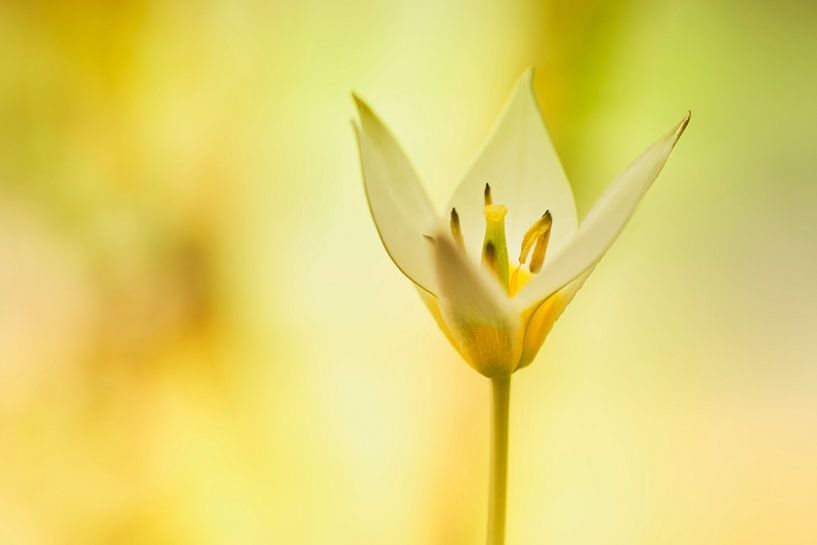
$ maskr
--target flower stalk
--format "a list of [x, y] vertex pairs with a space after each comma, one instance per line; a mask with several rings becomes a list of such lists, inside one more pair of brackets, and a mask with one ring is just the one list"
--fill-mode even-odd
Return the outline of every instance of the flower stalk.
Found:
[[489, 499], [487, 537], [487, 545], [504, 545], [505, 541], [508, 455], [509, 410], [510, 394], [510, 375], [492, 379], [492, 413], [491, 436], [490, 484]]

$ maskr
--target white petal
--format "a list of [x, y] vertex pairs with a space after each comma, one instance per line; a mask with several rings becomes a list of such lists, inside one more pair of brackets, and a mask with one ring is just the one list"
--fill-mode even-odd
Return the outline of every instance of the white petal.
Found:
[[688, 124], [691, 114], [687, 114], [681, 122], [648, 148], [623, 171], [611, 184], [582, 222], [573, 241], [561, 251], [555, 254], [536, 277], [529, 282], [518, 296], [519, 304], [525, 308], [540, 302], [597, 263], [619, 235], [641, 199], [658, 175], [674, 146]]
[[436, 281], [429, 244], [423, 235], [430, 235], [438, 226], [439, 219], [412, 166], [399, 145], [388, 129], [365, 102], [355, 96], [361, 122], [360, 126], [353, 122], [358, 142], [365, 189], [371, 213], [383, 244], [390, 257], [401, 271], [417, 285], [432, 294], [436, 293]]
[[515, 306], [500, 287], [499, 283], [474, 265], [445, 233], [437, 233], [434, 242], [434, 254], [439, 283], [439, 294], [440, 310], [451, 337], [460, 352], [476, 370], [489, 377], [510, 375], [520, 360], [524, 332], [520, 315]]
[[572, 191], [545, 126], [533, 93], [531, 68], [518, 81], [492, 132], [455, 192], [446, 212], [455, 206], [459, 212], [467, 245], [472, 255], [478, 255], [485, 225], [482, 213], [484, 184], [491, 183], [494, 203], [506, 205], [509, 211], [506, 221], [509, 248], [517, 252], [524, 232], [548, 209], [554, 219], [550, 242], [552, 251], [557, 250], [573, 237], [577, 226], [576, 212]]

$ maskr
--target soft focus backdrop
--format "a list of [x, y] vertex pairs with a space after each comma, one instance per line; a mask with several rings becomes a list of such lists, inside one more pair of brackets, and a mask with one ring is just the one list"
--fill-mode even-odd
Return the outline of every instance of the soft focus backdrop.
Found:
[[438, 205], [445, 202], [523, 68], [535, 65], [537, 94], [583, 213], [619, 169], [691, 108], [691, 126], [626, 231], [557, 325], [534, 365], [515, 376], [512, 406], [509, 544], [610, 545], [803, 545], [817, 542], [817, 158], [817, 4], [805, 0], [755, 1], [338, 2], [143, 1], [31, 2], [0, 2], [0, 542], [4, 545], [330, 545], [463, 545], [481, 543], [485, 516], [488, 439], [488, 383], [460, 361], [381, 247], [365, 203], [351, 127], [353, 88], [373, 104], [402, 141]]

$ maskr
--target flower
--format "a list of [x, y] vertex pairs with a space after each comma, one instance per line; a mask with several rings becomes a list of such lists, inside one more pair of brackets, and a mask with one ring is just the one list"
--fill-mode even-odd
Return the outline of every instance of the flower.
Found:
[[[366, 196], [381, 240], [392, 261], [415, 286], [436, 321], [454, 347], [473, 368], [489, 378], [505, 377], [531, 363], [552, 327], [596, 265], [621, 232], [643, 196], [657, 176], [690, 120], [690, 113], [643, 152], [616, 177], [579, 225], [572, 192], [542, 119], [532, 89], [532, 70], [527, 70], [519, 80], [494, 129], [449, 202], [444, 218], [435, 211], [406, 155], [388, 129], [365, 102], [355, 95], [361, 123], [353, 122], [358, 143]], [[519, 248], [518, 258], [511, 262], [510, 248]]]

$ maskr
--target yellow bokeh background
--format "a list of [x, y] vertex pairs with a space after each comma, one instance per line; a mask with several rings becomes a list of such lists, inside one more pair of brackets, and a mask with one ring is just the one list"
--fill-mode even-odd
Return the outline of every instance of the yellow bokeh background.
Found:
[[461, 362], [380, 245], [365, 204], [352, 130], [350, 90], [368, 99], [399, 136], [435, 202], [444, 204], [524, 67], [536, 67], [535, 89], [583, 213], [628, 160], [692, 108], [693, 122], [632, 221], [557, 325], [534, 364], [513, 378], [508, 544], [806, 545], [817, 542], [817, 174], [814, 129], [817, 119], [817, 4], [803, 0], [727, 2], [622, 0], [610, 2], [262, 1], [7, 2], [0, 3], [0, 542], [4, 545], [255, 545], [462, 545], [482, 542], [487, 498], [489, 383]]

